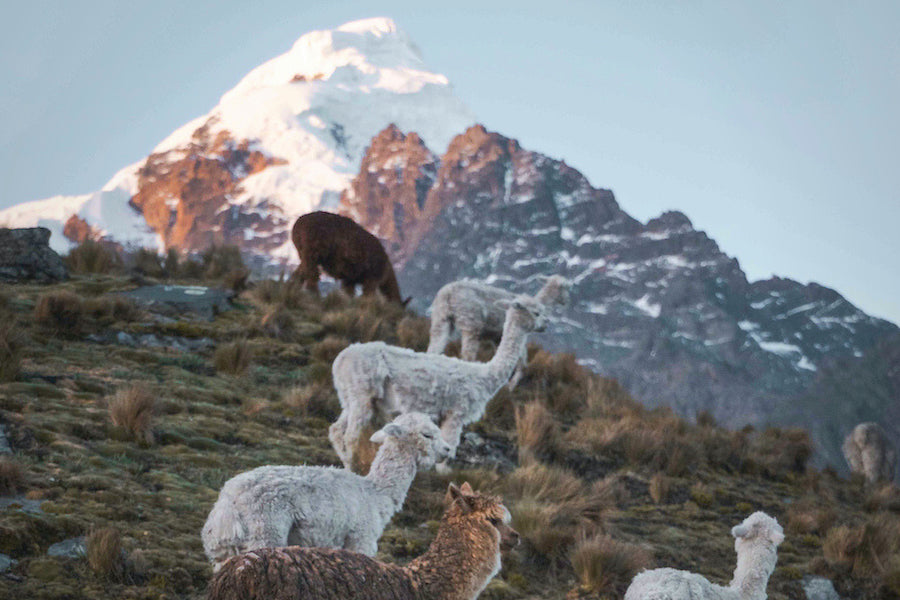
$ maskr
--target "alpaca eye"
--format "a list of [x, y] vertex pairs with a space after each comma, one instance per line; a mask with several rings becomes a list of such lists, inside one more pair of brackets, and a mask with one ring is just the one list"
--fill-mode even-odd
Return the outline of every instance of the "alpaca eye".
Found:
[[434, 437], [435, 436], [431, 433], [425, 432], [427, 433], [423, 433], [423, 436], [427, 439], [433, 439]]
[[495, 527], [499, 527], [501, 524], [501, 520], [497, 518], [491, 517], [487, 520]]

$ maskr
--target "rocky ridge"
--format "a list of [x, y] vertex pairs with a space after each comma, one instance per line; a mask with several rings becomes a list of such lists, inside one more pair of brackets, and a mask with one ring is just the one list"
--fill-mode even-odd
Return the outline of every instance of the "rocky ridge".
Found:
[[[618, 378], [649, 406], [668, 405], [687, 417], [704, 410], [729, 427], [798, 421], [793, 400], [809, 391], [823, 371], [842, 361], [859, 361], [898, 328], [894, 324], [866, 315], [835, 291], [815, 283], [805, 284], [779, 277], [750, 283], [736, 259], [725, 254], [705, 232], [696, 230], [686, 215], [673, 210], [642, 224], [623, 211], [609, 190], [594, 188], [582, 174], [562, 162], [523, 148], [514, 140], [475, 125], [453, 140], [439, 161], [414, 137], [391, 126], [376, 137], [339, 209], [382, 237], [399, 266], [401, 287], [423, 310], [443, 283], [468, 276], [518, 291], [533, 292], [540, 286], [539, 276], [559, 272], [574, 281], [573, 303], [540, 343], [555, 350], [575, 352], [581, 361], [598, 372]], [[820, 411], [814, 418], [832, 432], [817, 439], [831, 459], [839, 438], [857, 423], [846, 420], [836, 421]]]

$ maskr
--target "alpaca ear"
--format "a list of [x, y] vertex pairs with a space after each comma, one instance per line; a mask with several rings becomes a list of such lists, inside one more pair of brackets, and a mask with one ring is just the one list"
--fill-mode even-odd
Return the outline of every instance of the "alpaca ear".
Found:
[[516, 308], [516, 309], [523, 310], [527, 307], [521, 302], [517, 300], [516, 300], [512, 302], [512, 306]]
[[463, 496], [463, 493], [461, 489], [451, 482], [448, 487], [447, 496], [450, 502], [452, 502]]
[[740, 538], [745, 537], [749, 533], [750, 529], [749, 527], [743, 524], [741, 524], [732, 528], [731, 534], [736, 538]]
[[370, 437], [370, 441], [374, 443], [383, 443], [388, 436], [393, 437], [400, 437], [406, 433], [406, 429], [395, 423], [389, 423], [380, 430], [376, 432]]
[[465, 482], [461, 485], [460, 490], [461, 492], [466, 495], [474, 495], [474, 491], [470, 484], [467, 482]]
[[405, 308], [406, 308], [409, 303], [412, 299], [412, 295], [401, 302], [401, 306]]
[[776, 546], [781, 544], [784, 541], [785, 537], [782, 529], [779, 527], [778, 529], [771, 532], [770, 539]]

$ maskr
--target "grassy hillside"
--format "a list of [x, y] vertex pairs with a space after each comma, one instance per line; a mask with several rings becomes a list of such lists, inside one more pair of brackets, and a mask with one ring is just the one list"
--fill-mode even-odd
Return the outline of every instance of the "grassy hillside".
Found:
[[[19, 561], [0, 578], [0, 598], [201, 598], [210, 575], [198, 533], [222, 483], [239, 472], [264, 464], [338, 464], [326, 436], [337, 409], [329, 362], [349, 342], [377, 340], [423, 350], [427, 344], [427, 319], [375, 299], [350, 299], [337, 293], [320, 298], [275, 282], [262, 282], [241, 293], [234, 308], [209, 322], [182, 315], [163, 317], [146, 312], [114, 295], [136, 285], [113, 264], [75, 263], [85, 273], [55, 286], [7, 285], [0, 296], [0, 418], [14, 453], [0, 459], [0, 551]], [[646, 410], [615, 383], [580, 368], [570, 355], [551, 355], [533, 346], [525, 378], [515, 392], [501, 391], [463, 445], [466, 467], [446, 476], [419, 474], [401, 511], [381, 538], [379, 557], [402, 563], [424, 551], [434, 533], [448, 481], [462, 481], [503, 494], [526, 541], [506, 558], [503, 571], [481, 598], [618, 598], [637, 569], [665, 565], [694, 570], [720, 583], [728, 583], [735, 560], [729, 529], [754, 510], [764, 510], [777, 517], [788, 533], [769, 587], [769, 598], [800, 598], [800, 577], [811, 572], [830, 576], [846, 598], [900, 598], [900, 500], [896, 488], [865, 490], [861, 482], [838, 479], [833, 473], [806, 471], [809, 438], [799, 430], [725, 431], [704, 414], [692, 425], [664, 410]], [[47, 557], [50, 544], [87, 534], [86, 558]], [[182, 282], [197, 282], [204, 269], [180, 270]], [[206, 270], [206, 276], [228, 277], [228, 269]], [[158, 344], [196, 347], [190, 352]], [[494, 350], [485, 342], [483, 359]]]

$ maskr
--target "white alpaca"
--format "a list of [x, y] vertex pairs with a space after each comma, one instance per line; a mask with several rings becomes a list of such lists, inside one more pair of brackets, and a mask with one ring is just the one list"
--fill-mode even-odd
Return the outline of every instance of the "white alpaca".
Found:
[[343, 469], [311, 466], [264, 466], [238, 475], [226, 482], [202, 530], [204, 550], [216, 570], [231, 556], [255, 549], [293, 545], [341, 548], [373, 556], [377, 550], [377, 541], [393, 515], [401, 508], [417, 470], [431, 468], [436, 462], [449, 456], [450, 448], [442, 439], [438, 428], [427, 415], [413, 412], [402, 415], [371, 436], [371, 441], [381, 444], [367, 476], [363, 477]]
[[775, 519], [762, 512], [755, 512], [732, 529], [737, 555], [737, 564], [732, 581], [728, 587], [713, 584], [700, 575], [686, 571], [664, 568], [642, 572], [634, 578], [625, 595], [625, 600], [765, 600], [768, 580], [774, 570], [777, 559], [777, 547], [784, 539], [783, 529]]
[[882, 481], [892, 481], [897, 468], [898, 457], [896, 449], [892, 446], [884, 429], [874, 422], [866, 422], [858, 425], [847, 435], [842, 446], [843, 453], [853, 473], [861, 473], [865, 478], [867, 483], [872, 484]]
[[[461, 339], [460, 357], [467, 361], [476, 361], [480, 338], [485, 337], [499, 338], [501, 334], [505, 316], [505, 309], [516, 296], [511, 292], [472, 280], [462, 280], [447, 284], [438, 291], [430, 307], [431, 315], [430, 338], [427, 353], [442, 354], [454, 332], [459, 332]], [[569, 303], [570, 282], [561, 276], [555, 275], [548, 278], [543, 286], [533, 298], [550, 310], [554, 305], [563, 306]], [[509, 390], [514, 389], [521, 378], [527, 359], [527, 348], [523, 348], [521, 358], [509, 382]]]
[[337, 356], [332, 365], [333, 380], [342, 408], [341, 416], [330, 428], [329, 437], [337, 453], [348, 468], [352, 466], [358, 438], [377, 413], [388, 419], [397, 414], [415, 411], [425, 413], [440, 425], [443, 437], [451, 448], [451, 457], [455, 455], [463, 427], [480, 419], [488, 402], [508, 380], [526, 344], [527, 334], [543, 328], [543, 305], [527, 296], [517, 296], [507, 310], [502, 339], [492, 360], [486, 363], [469, 362], [437, 354], [420, 353], [378, 342], [350, 345]]

